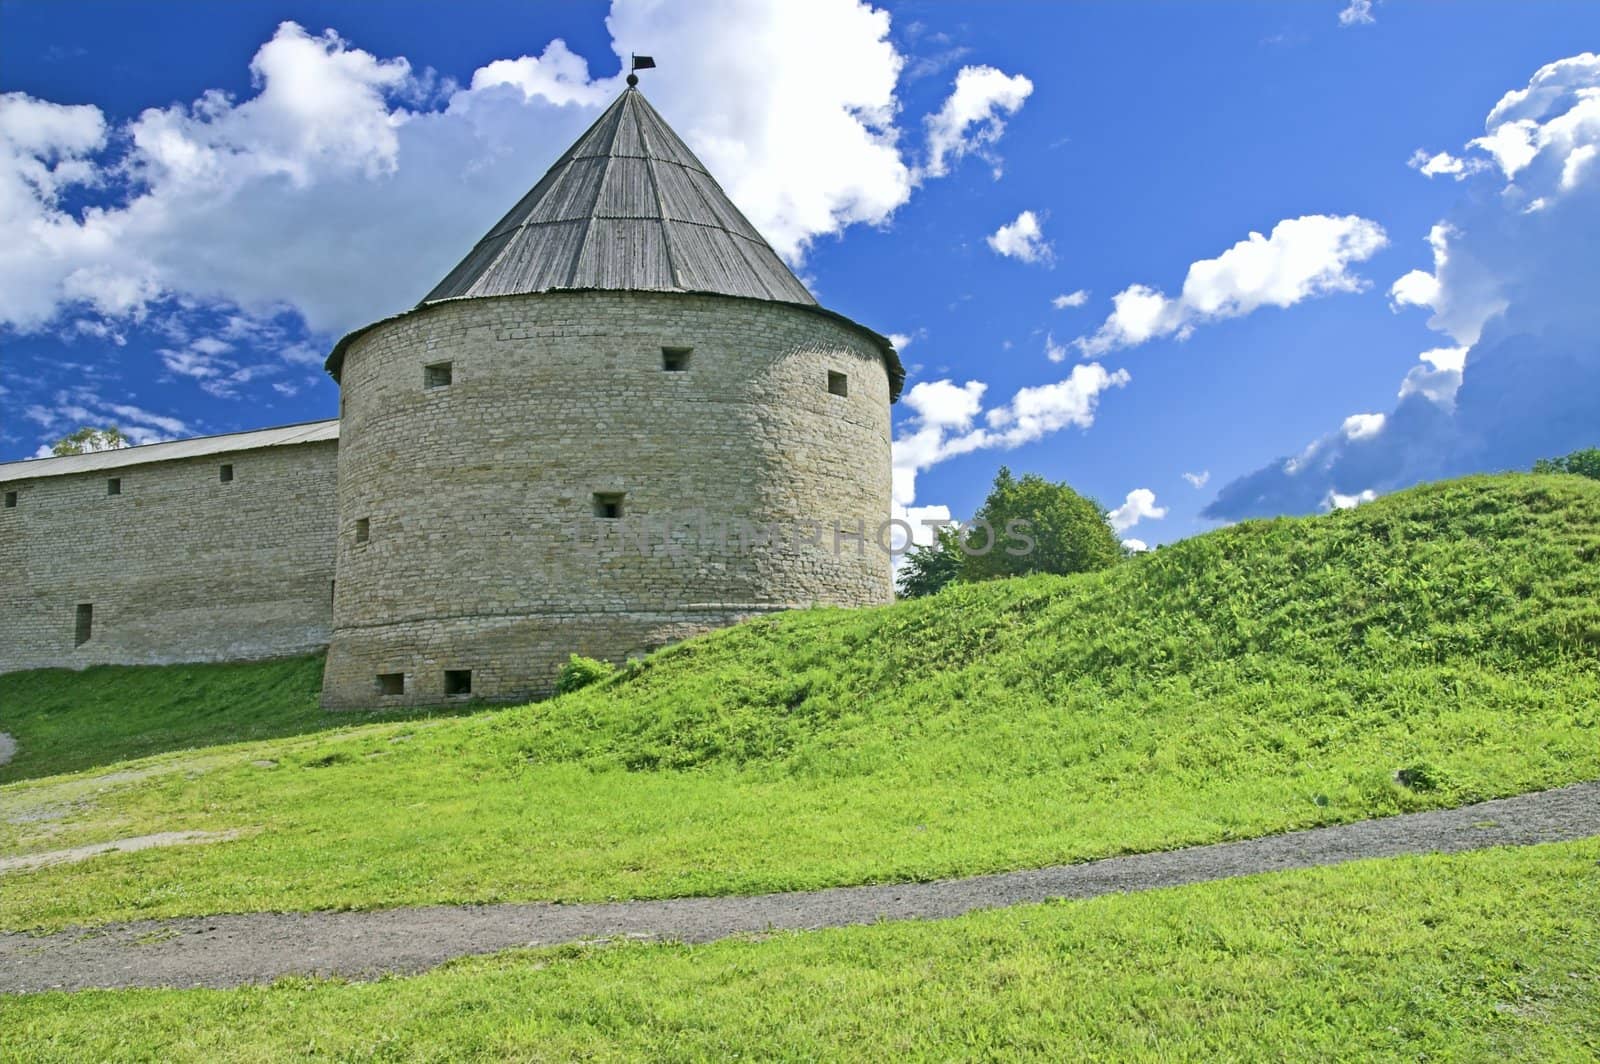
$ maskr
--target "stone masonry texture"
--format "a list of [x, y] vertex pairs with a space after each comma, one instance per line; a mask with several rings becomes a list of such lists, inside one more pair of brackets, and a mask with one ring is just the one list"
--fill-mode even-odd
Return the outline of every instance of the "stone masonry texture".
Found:
[[[891, 559], [879, 542], [890, 512], [890, 383], [874, 337], [835, 317], [799, 306], [735, 297], [644, 292], [568, 292], [481, 298], [428, 305], [365, 330], [348, 346], [342, 371], [341, 438], [6, 481], [18, 504], [0, 513], [0, 670], [260, 659], [329, 648], [322, 701], [332, 708], [543, 696], [570, 653], [619, 662], [703, 631], [786, 608], [887, 603], [892, 597]], [[445, 671], [470, 677], [470, 693], [451, 693]], [[666, 368], [666, 348], [689, 351], [681, 371]], [[81, 606], [93, 608], [89, 638], [79, 642]], [[400, 677], [401, 694], [385, 694], [379, 676]]]
[[[642, 292], [565, 292], [460, 300], [429, 305], [366, 330], [349, 345], [343, 363], [334, 621], [322, 696], [329, 707], [431, 703], [448, 698], [445, 672], [470, 673], [471, 696], [501, 699], [546, 694], [570, 652], [619, 661], [684, 637], [748, 617], [811, 604], [864, 605], [892, 599], [891, 561], [876, 539], [890, 512], [890, 385], [880, 350], [865, 331], [804, 307], [733, 297]], [[686, 369], [664, 369], [663, 348], [690, 349]], [[403, 677], [403, 693], [382, 694], [383, 675]], [[843, 375], [843, 396], [830, 391], [830, 374]], [[621, 507], [619, 517], [602, 516], [607, 502]]]
[[[0, 488], [16, 494], [16, 506], [0, 509], [0, 671], [50, 667], [260, 659], [315, 651], [329, 642], [335, 532], [336, 441], [325, 441], [126, 466], [111, 470], [6, 481]], [[78, 607], [93, 607], [89, 638], [79, 644]], [[107, 494], [109, 477], [120, 479], [121, 494]], [[222, 482], [219, 466], [233, 466], [233, 480]]]

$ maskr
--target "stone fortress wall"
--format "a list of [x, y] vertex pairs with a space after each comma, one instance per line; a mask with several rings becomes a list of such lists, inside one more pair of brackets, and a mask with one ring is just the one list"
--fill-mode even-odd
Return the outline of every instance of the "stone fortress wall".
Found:
[[821, 307], [630, 80], [629, 86], [416, 308], [351, 333], [334, 346], [326, 368], [341, 384], [340, 420], [97, 454], [0, 465], [8, 507], [0, 513], [0, 671], [43, 666], [262, 658], [328, 646], [322, 701], [328, 707], [422, 704], [469, 698], [509, 699], [547, 694], [570, 653], [619, 660], [745, 618], [808, 605], [866, 606], [892, 600], [890, 410], [905, 373], [889, 340]]
[[[323, 691], [326, 706], [433, 703], [455, 696], [506, 698], [546, 694], [569, 652], [615, 660], [754, 615], [815, 604], [872, 605], [892, 599], [891, 558], [874, 540], [890, 512], [890, 381], [880, 349], [865, 331], [816, 308], [718, 295], [594, 290], [436, 302], [370, 328], [351, 341], [343, 358], [335, 616]], [[776, 526], [794, 537], [764, 546], [750, 538]]]
[[[0, 672], [31, 668], [261, 659], [319, 650], [330, 634], [336, 494], [337, 428], [330, 422], [296, 444], [225, 450], [231, 437], [0, 465]], [[242, 433], [238, 440], [258, 439], [262, 434]]]

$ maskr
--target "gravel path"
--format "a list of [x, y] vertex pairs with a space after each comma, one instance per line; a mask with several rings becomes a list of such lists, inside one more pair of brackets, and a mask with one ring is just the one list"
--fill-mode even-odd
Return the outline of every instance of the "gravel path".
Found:
[[884, 919], [938, 919], [977, 910], [1061, 898], [1076, 899], [1363, 859], [1573, 840], [1600, 834], [1599, 781], [1448, 810], [1409, 814], [1262, 838], [1025, 871], [927, 883], [839, 888], [806, 893], [568, 905], [537, 903], [408, 908], [367, 912], [264, 913], [139, 922], [43, 935], [0, 933], [0, 993], [108, 987], [230, 987], [299, 973], [369, 979], [385, 972], [415, 973], [462, 955], [615, 936], [703, 942], [741, 933], [865, 924]]

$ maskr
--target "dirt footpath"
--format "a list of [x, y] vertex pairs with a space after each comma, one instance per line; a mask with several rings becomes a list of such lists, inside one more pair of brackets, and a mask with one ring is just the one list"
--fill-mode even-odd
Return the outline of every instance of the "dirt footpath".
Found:
[[703, 942], [741, 933], [867, 924], [886, 919], [941, 919], [979, 910], [1052, 899], [1078, 899], [1356, 860], [1574, 840], [1600, 834], [1600, 781], [1453, 809], [1403, 815], [1262, 838], [1033, 870], [919, 884], [854, 887], [788, 894], [569, 905], [541, 903], [412, 908], [367, 912], [268, 913], [147, 921], [44, 935], [0, 933], [0, 993], [103, 987], [229, 987], [296, 974], [371, 978], [387, 972], [414, 973], [458, 956], [592, 939], [622, 937]]

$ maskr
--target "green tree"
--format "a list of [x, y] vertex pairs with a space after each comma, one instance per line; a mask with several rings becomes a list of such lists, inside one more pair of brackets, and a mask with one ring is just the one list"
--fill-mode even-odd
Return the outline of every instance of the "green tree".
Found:
[[991, 491], [975, 515], [966, 537], [960, 578], [967, 580], [980, 580], [1039, 572], [1063, 574], [1110, 568], [1123, 558], [1123, 549], [1107, 519], [1104, 508], [1062, 483], [1053, 483], [1034, 473], [1015, 479], [1007, 467], [1000, 468]]
[[129, 446], [130, 442], [117, 426], [113, 425], [102, 428], [87, 426], [83, 427], [55, 442], [51, 449], [53, 454], [57, 456], [75, 455], [116, 449]]
[[914, 598], [932, 594], [958, 579], [962, 565], [958, 530], [953, 524], [936, 529], [934, 543], [914, 546], [908, 550], [897, 580], [897, 589], [900, 598]]
[[1576, 451], [1563, 457], [1537, 460], [1534, 466], [1534, 473], [1568, 473], [1600, 480], [1600, 447]]

